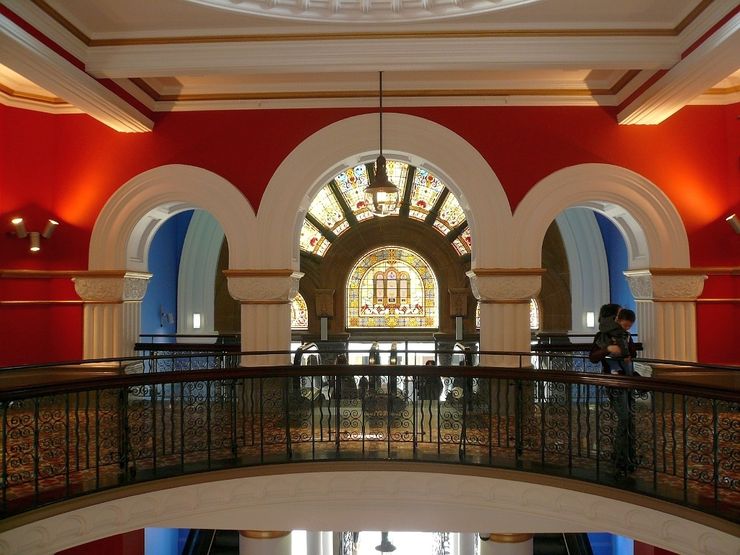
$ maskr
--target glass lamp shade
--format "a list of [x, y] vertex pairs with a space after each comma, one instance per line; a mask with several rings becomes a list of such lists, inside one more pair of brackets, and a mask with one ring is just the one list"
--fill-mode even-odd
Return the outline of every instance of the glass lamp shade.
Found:
[[387, 175], [385, 158], [381, 155], [376, 159], [375, 174], [369, 185], [365, 190], [365, 198], [368, 206], [375, 216], [384, 217], [394, 212], [399, 204], [400, 197], [398, 187], [390, 181]]

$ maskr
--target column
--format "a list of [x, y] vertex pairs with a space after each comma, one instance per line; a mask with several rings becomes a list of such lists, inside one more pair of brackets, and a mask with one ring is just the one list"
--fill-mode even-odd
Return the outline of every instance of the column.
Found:
[[[467, 272], [475, 296], [481, 304], [480, 311], [480, 351], [508, 351], [529, 352], [531, 348], [531, 332], [529, 324], [530, 300], [539, 293], [541, 286], [541, 277], [545, 270], [540, 268], [524, 269], [493, 269], [479, 268]], [[485, 355], [480, 357], [480, 365], [518, 367], [520, 363], [520, 356]], [[529, 358], [521, 361], [523, 366], [530, 366]]]
[[520, 533], [511, 534], [495, 533], [491, 533], [485, 541], [486, 535], [481, 535], [480, 550], [480, 555], [533, 555], [533, 535]]
[[458, 555], [475, 555], [476, 550], [477, 538], [477, 534], [471, 533], [462, 533], [462, 532], [458, 534]]
[[323, 545], [322, 532], [318, 531], [306, 531], [307, 545], [307, 555], [322, 555], [323, 549]]
[[266, 270], [226, 270], [229, 291], [232, 297], [241, 303], [241, 351], [287, 351], [282, 355], [247, 355], [242, 357], [241, 366], [263, 366], [291, 364], [289, 353], [291, 337], [290, 301], [297, 293], [299, 280], [304, 274], [290, 270]]
[[243, 530], [239, 532], [239, 555], [291, 555], [291, 531], [263, 531]]
[[84, 302], [83, 321], [83, 358], [87, 359], [134, 356], [134, 345], [139, 339], [141, 320], [141, 305], [151, 273], [119, 271], [102, 271], [86, 272], [73, 278], [76, 292]]
[[636, 302], [636, 314], [640, 340], [643, 344], [642, 357], [658, 359], [686, 361], [692, 362], [697, 360], [696, 314], [696, 299], [701, 293], [707, 276], [703, 272], [688, 268], [678, 269], [656, 269], [632, 270], [624, 272]]

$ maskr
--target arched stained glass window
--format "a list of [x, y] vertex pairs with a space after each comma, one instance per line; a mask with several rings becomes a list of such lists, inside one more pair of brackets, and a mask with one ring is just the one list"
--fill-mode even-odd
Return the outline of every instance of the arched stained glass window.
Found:
[[298, 292], [291, 302], [291, 330], [308, 330], [308, 309], [305, 301], [301, 294]]
[[438, 328], [438, 290], [436, 278], [429, 264], [420, 256], [411, 250], [400, 247], [383, 247], [367, 253], [359, 260], [350, 273], [347, 288], [347, 328]]
[[[359, 164], [340, 173], [316, 195], [311, 204], [301, 230], [300, 245], [301, 250], [322, 257], [331, 246], [335, 236], [339, 236], [351, 227], [374, 217], [365, 204], [365, 190], [369, 183], [370, 172], [374, 171], [371, 164]], [[431, 224], [437, 232], [446, 237], [460, 257], [471, 253], [470, 227], [465, 226], [466, 216], [457, 199], [440, 179], [425, 169], [413, 166], [398, 160], [387, 160], [386, 169], [389, 177], [399, 188], [400, 197], [408, 204], [408, 210], [399, 206], [390, 216], [402, 216], [423, 223], [433, 210], [437, 215]], [[407, 184], [411, 176], [411, 190], [407, 192]], [[463, 227], [463, 232], [455, 232]]]
[[[532, 298], [530, 301], [530, 330], [538, 330], [540, 327], [540, 313], [539, 304], [536, 299]], [[476, 328], [480, 330], [480, 302], [478, 302], [476, 306], [476, 313], [475, 317], [476, 321]]]

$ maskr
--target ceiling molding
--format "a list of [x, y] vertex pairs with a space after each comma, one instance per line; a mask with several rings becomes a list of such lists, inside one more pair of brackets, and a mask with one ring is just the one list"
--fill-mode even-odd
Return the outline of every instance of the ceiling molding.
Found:
[[3, 0], [3, 4], [18, 16], [53, 42], [76, 58], [82, 60], [86, 57], [88, 49], [86, 37], [56, 12], [44, 9], [45, 3], [25, 0]]
[[32, 36], [4, 15], [0, 14], [0, 57], [9, 68], [59, 97], [64, 99], [100, 121], [118, 131], [129, 132], [137, 132], [150, 131], [153, 127], [153, 122], [104, 86]]
[[0, 84], [0, 104], [11, 107], [25, 109], [54, 114], [81, 113], [83, 111], [61, 99], [54, 97], [47, 97], [15, 90]]
[[242, 72], [272, 73], [279, 72], [387, 71], [458, 70], [509, 69], [517, 65], [528, 69], [543, 68], [576, 69], [593, 66], [602, 69], [657, 69], [670, 67], [680, 59], [675, 38], [650, 38], [616, 37], [585, 39], [548, 37], [544, 38], [503, 38], [427, 39], [421, 38], [376, 40], [362, 39], [348, 41], [324, 40], [241, 43], [98, 47], [91, 50], [87, 60], [87, 71], [98, 77], [120, 78], [133, 77], [157, 77], [166, 75], [232, 74]]
[[659, 124], [737, 69], [740, 49], [740, 13], [737, 13], [672, 68], [650, 85], [618, 113], [618, 121], [623, 124]]

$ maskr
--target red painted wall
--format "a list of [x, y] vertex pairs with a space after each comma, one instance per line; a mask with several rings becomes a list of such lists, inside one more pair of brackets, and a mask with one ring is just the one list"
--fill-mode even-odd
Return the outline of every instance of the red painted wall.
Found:
[[56, 555], [144, 555], [145, 538], [143, 529], [134, 531], [105, 538], [58, 552]]
[[[367, 110], [337, 109], [162, 113], [153, 133], [134, 134], [118, 133], [85, 115], [51, 115], [0, 106], [0, 223], [22, 213], [32, 229], [40, 229], [49, 216], [62, 222], [53, 239], [37, 255], [29, 255], [27, 243], [0, 233], [0, 269], [85, 270], [91, 230], [105, 202], [118, 187], [141, 172], [163, 164], [180, 163], [199, 166], [219, 174], [239, 188], [256, 209], [276, 166], [303, 140], [326, 125]], [[687, 107], [658, 126], [619, 126], [611, 110], [597, 107], [493, 107], [425, 108], [397, 110], [436, 121], [464, 137], [486, 158], [504, 186], [513, 208], [539, 180], [562, 167], [589, 162], [609, 163], [629, 168], [654, 182], [673, 200], [687, 228], [693, 266], [740, 266], [740, 239], [723, 220], [731, 211], [740, 211], [740, 131], [737, 117], [740, 105]], [[0, 336], [7, 339], [0, 347], [0, 364], [81, 357], [81, 309], [62, 305], [27, 305], [22, 308], [0, 305]], [[726, 321], [737, 321], [738, 303], [699, 305], [701, 359], [740, 363], [740, 356]], [[0, 300], [78, 298], [59, 281], [28, 286], [0, 278]], [[711, 276], [706, 287], [728, 298], [737, 298], [738, 276]], [[50, 331], [52, 323], [69, 322], [64, 330]], [[30, 342], [38, 346], [31, 355], [25, 351]], [[34, 343], [29, 334], [43, 340]]]
[[658, 547], [651, 546], [647, 544], [642, 543], [638, 541], [634, 541], [634, 555], [679, 555], [675, 553]]

